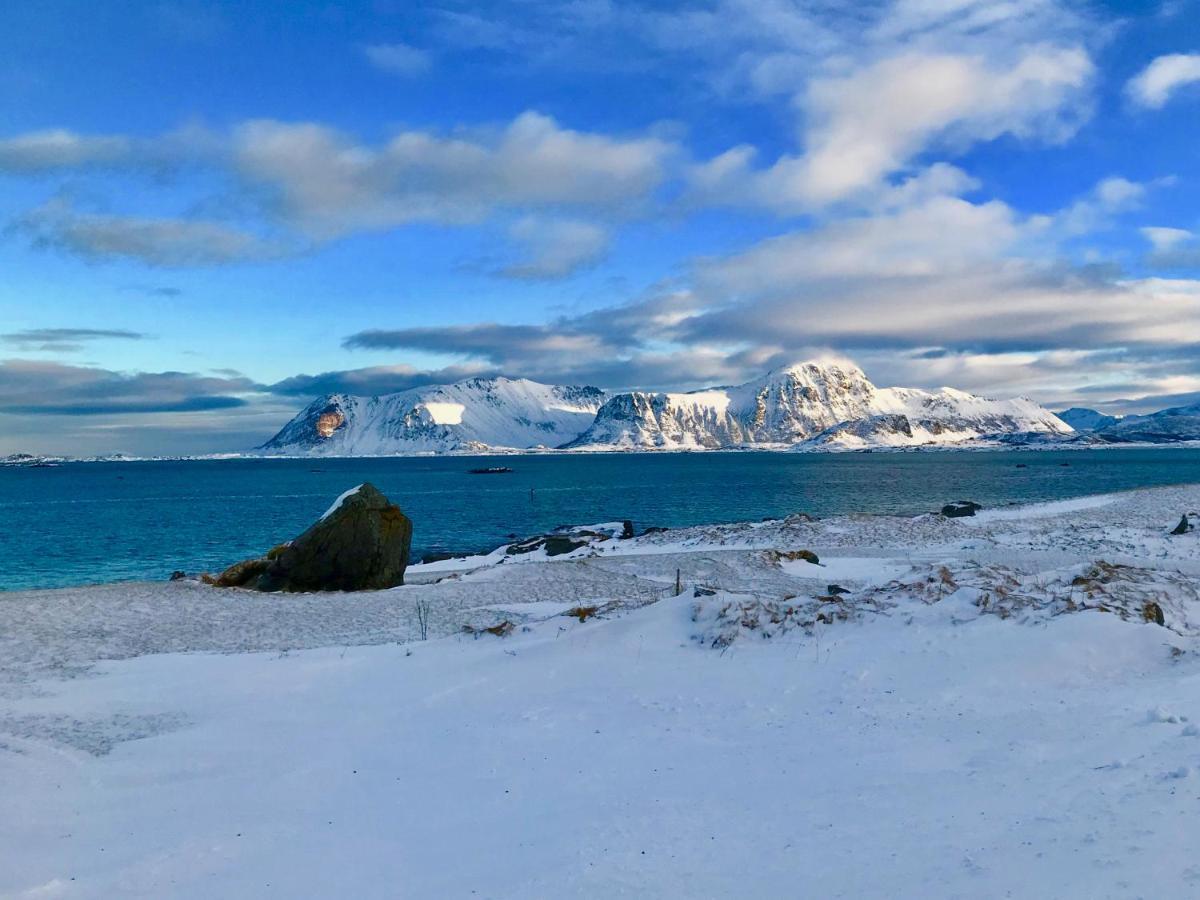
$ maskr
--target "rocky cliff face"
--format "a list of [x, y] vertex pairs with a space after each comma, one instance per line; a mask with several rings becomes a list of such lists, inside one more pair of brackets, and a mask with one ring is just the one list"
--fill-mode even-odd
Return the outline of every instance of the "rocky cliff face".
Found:
[[746, 384], [690, 393], [629, 393], [614, 395], [598, 412], [595, 423], [573, 443], [573, 447], [666, 449], [711, 448], [746, 446], [773, 447], [807, 445], [814, 447], [845, 448], [955, 443], [991, 435], [1018, 433], [1069, 435], [1073, 429], [1046, 410], [1027, 399], [996, 401], [947, 388], [934, 392], [903, 388], [876, 388], [857, 367], [839, 364], [806, 363], [782, 368]]
[[378, 397], [362, 397], [340, 394], [322, 397], [309, 405], [259, 449], [270, 452], [341, 455], [377, 455], [484, 451], [491, 448], [516, 448], [557, 447], [574, 439], [589, 426], [605, 397], [602, 391], [593, 387], [547, 385], [523, 379], [494, 378], [469, 380], [450, 385], [426, 387]]

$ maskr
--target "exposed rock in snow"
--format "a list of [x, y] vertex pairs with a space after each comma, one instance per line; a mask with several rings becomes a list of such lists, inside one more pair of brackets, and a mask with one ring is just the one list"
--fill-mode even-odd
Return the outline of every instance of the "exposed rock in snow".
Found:
[[1073, 429], [1030, 399], [992, 400], [949, 388], [934, 392], [905, 388], [876, 388], [859, 368], [846, 364], [826, 364], [811, 362], [779, 368], [747, 384], [689, 393], [628, 393], [615, 395], [599, 410], [594, 424], [571, 445], [593, 449], [620, 448], [655, 449], [708, 449], [743, 446], [848, 449], [863, 447], [959, 443], [987, 436], [1018, 433], [1069, 435]]
[[604, 398], [603, 392], [593, 387], [547, 385], [523, 379], [476, 378], [449, 385], [424, 387], [388, 395], [369, 397], [334, 394], [315, 400], [260, 449], [264, 451], [356, 456], [454, 452], [481, 452], [493, 448], [554, 448], [574, 439], [590, 424]]

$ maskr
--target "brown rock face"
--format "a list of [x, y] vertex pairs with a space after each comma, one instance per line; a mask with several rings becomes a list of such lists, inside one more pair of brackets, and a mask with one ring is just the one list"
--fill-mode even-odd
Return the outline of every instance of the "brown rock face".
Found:
[[412, 525], [407, 516], [370, 484], [364, 484], [343, 498], [337, 507], [291, 542], [272, 549], [267, 557], [236, 564], [214, 582], [219, 586], [240, 586], [265, 591], [305, 592], [312, 591], [348, 591], [382, 589], [401, 585], [409, 559]]
[[316, 422], [315, 429], [320, 437], [325, 438], [332, 436], [334, 432], [344, 424], [345, 416], [337, 410], [323, 413], [319, 416]]

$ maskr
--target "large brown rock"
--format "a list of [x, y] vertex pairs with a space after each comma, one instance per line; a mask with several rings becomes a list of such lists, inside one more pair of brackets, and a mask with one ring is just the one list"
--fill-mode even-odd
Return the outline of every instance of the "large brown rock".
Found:
[[305, 592], [312, 591], [349, 591], [383, 589], [401, 585], [409, 559], [412, 525], [407, 516], [372, 485], [364, 484], [342, 496], [320, 520], [291, 542], [273, 549], [266, 558], [239, 563], [222, 575], [217, 584], [236, 582], [245, 587], [265, 591]]

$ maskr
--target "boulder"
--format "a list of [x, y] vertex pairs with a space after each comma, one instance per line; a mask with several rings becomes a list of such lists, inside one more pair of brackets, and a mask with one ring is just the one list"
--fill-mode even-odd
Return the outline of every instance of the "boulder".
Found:
[[960, 500], [943, 506], [941, 513], [944, 516], [949, 518], [966, 517], [971, 517], [975, 516], [976, 512], [983, 508], [981, 505], [972, 501], [964, 501]]
[[372, 485], [365, 483], [341, 496], [324, 516], [294, 540], [271, 549], [265, 557], [243, 561], [230, 567], [211, 583], [224, 587], [243, 587], [266, 591], [295, 592], [377, 590], [401, 585], [409, 559], [412, 525], [407, 516]]

